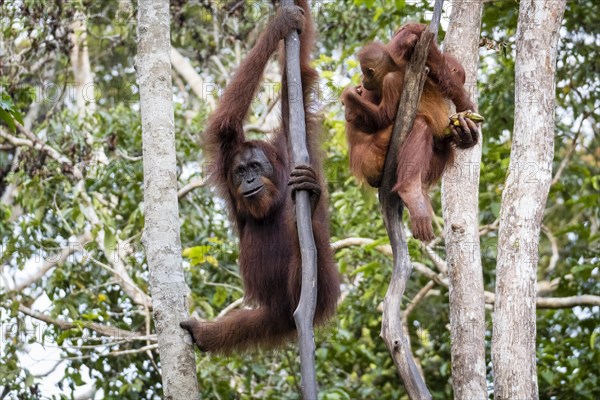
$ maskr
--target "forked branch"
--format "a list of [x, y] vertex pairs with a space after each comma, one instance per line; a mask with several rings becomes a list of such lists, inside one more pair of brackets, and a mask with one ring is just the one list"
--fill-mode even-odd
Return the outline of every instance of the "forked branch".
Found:
[[404, 335], [402, 321], [401, 302], [412, 268], [401, 217], [403, 209], [402, 203], [396, 192], [391, 191], [395, 181], [397, 165], [396, 154], [412, 127], [427, 74], [426, 63], [429, 48], [434, 36], [430, 31], [425, 31], [416, 46], [404, 78], [404, 86], [386, 158], [379, 195], [384, 221], [389, 238], [393, 253], [393, 270], [391, 280], [383, 304], [383, 315], [381, 335], [391, 355], [408, 394], [411, 399], [431, 399], [431, 395], [428, 390], [411, 353], [409, 342]]

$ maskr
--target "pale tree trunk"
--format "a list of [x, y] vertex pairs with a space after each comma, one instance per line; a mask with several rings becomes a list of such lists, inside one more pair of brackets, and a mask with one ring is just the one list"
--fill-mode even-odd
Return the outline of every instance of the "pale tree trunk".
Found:
[[502, 198], [498, 241], [496, 298], [493, 319], [492, 354], [495, 398], [503, 400], [524, 399], [538, 399], [538, 390], [536, 368], [536, 277], [538, 258], [538, 245], [541, 222], [551, 180], [553, 153], [555, 97], [555, 69], [558, 37], [566, 0], [543, 1], [535, 0], [521, 0], [516, 40], [515, 87], [515, 120], [509, 169]]
[[72, 46], [70, 54], [71, 65], [73, 70], [75, 93], [77, 108], [80, 118], [95, 111], [95, 97], [94, 76], [91, 69], [87, 41], [87, 31], [85, 23], [86, 17], [83, 12], [77, 11], [74, 15], [74, 19], [70, 26], [72, 30], [70, 38]]
[[[445, 225], [445, 241], [449, 278], [449, 301], [451, 340], [452, 380], [455, 399], [487, 399], [485, 349], [485, 305], [479, 234], [478, 204], [481, 152], [481, 137], [477, 145], [467, 150], [457, 150], [454, 164], [444, 172], [442, 183], [442, 202]], [[466, 77], [466, 87], [473, 102], [477, 104], [476, 78], [478, 67], [478, 53], [482, 10], [483, 6], [482, 1], [461, 0], [453, 1], [449, 27], [444, 42], [444, 51], [457, 57], [465, 69]]]
[[74, 19], [70, 26], [72, 30], [70, 37], [72, 47], [70, 53], [70, 60], [73, 72], [76, 103], [79, 120], [85, 122], [81, 128], [85, 138], [86, 143], [93, 151], [93, 158], [90, 162], [104, 165], [108, 165], [108, 159], [101, 146], [94, 146], [94, 138], [91, 133], [93, 128], [88, 121], [84, 121], [86, 116], [93, 114], [96, 110], [96, 88], [94, 84], [94, 76], [91, 66], [88, 48], [86, 20], [86, 15], [81, 11], [76, 11], [74, 15]]
[[186, 299], [189, 290], [184, 280], [182, 265], [179, 227], [174, 128], [174, 117], [171, 85], [169, 0], [141, 0], [138, 6], [138, 48], [136, 62], [141, 105], [143, 142], [145, 226], [143, 236], [150, 275], [150, 284], [154, 320], [158, 338], [158, 348], [160, 356], [164, 399], [197, 399], [198, 393], [194, 352], [189, 334], [179, 327], [179, 322], [188, 318]]

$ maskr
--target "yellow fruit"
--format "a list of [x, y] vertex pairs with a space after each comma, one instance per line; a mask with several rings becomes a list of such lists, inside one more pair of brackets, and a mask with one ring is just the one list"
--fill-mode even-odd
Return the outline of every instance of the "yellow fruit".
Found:
[[460, 126], [459, 117], [460, 116], [464, 117], [462, 118], [467, 118], [475, 122], [482, 122], [484, 121], [484, 117], [479, 114], [476, 113], [471, 111], [462, 111], [464, 112], [456, 113], [454, 114], [449, 117], [451, 122], [454, 126]]
[[[460, 116], [467, 118], [475, 122], [482, 122], [485, 120], [483, 116], [474, 112], [468, 110], [462, 112], [453, 114], [449, 116], [450, 121], [450, 125], [460, 126], [460, 122], [458, 118]], [[452, 133], [449, 125], [444, 131], [444, 135], [451, 135]]]

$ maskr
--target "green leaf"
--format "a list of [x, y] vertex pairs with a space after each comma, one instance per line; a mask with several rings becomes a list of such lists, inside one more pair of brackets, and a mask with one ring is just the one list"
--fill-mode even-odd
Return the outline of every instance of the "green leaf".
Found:
[[22, 125], [24, 124], [23, 118], [20, 112], [15, 109], [12, 109], [11, 113], [14, 118]]
[[223, 305], [227, 299], [228, 298], [228, 294], [227, 290], [223, 287], [221, 286], [217, 286], [214, 294], [212, 300], [214, 305], [219, 306]]
[[545, 370], [540, 373], [543, 379], [547, 382], [551, 384], [554, 380], [555, 375], [552, 371], [548, 370]]
[[378, 261], [373, 261], [362, 266], [353, 271], [351, 275], [353, 276], [356, 275], [360, 273], [371, 272], [375, 270], [375, 268], [381, 265]]
[[105, 227], [104, 244], [104, 248], [108, 251], [116, 251], [116, 236], [113, 229], [108, 227]]
[[16, 124], [15, 124], [13, 116], [3, 108], [0, 108], [0, 120], [4, 121], [7, 126], [14, 132], [16, 132]]

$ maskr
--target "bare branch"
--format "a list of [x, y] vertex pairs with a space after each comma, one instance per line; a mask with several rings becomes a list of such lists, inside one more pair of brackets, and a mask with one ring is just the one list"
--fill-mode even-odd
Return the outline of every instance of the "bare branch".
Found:
[[[536, 299], [536, 305], [538, 309], [571, 308], [577, 306], [591, 306], [600, 305], [600, 296], [591, 295], [587, 295], [564, 297], [541, 297], [540, 294], [545, 294], [554, 289], [558, 283], [557, 278], [550, 282], [544, 281], [538, 282], [538, 296]], [[437, 273], [423, 263], [417, 262], [412, 262], [412, 266], [414, 270], [443, 287], [448, 288], [448, 280], [444, 273]], [[346, 247], [368, 245], [376, 242], [369, 238], [352, 237], [339, 240], [331, 244], [332, 250], [336, 251]], [[386, 255], [391, 256], [391, 248], [387, 244], [374, 247], [379, 251]], [[486, 304], [494, 304], [495, 296], [493, 292], [485, 291], [484, 295]], [[446, 261], [440, 258], [444, 264]]]
[[576, 146], [578, 140], [581, 132], [580, 130], [582, 125], [585, 120], [583, 117], [577, 132], [573, 138], [566, 153], [557, 169], [555, 174], [551, 182], [551, 186], [559, 182], [561, 177], [564, 170], [568, 164]]
[[571, 308], [577, 306], [596, 306], [600, 305], [600, 296], [588, 295], [580, 295], [582, 296], [561, 297], [563, 298], [555, 297], [537, 297], [536, 302], [536, 307], [539, 309], [548, 309]]
[[426, 285], [422, 287], [419, 291], [414, 297], [410, 304], [406, 308], [403, 314], [403, 325], [407, 325], [409, 315], [416, 307], [419, 303], [429, 292], [435, 285], [435, 281], [431, 280]]
[[[318, 390], [316, 377], [314, 332], [313, 323], [317, 300], [317, 255], [312, 224], [312, 214], [309, 198], [309, 191], [301, 190], [296, 193], [295, 210], [301, 261], [301, 287], [299, 300], [293, 315], [297, 330], [301, 372], [301, 389], [302, 397], [306, 399], [316, 399]], [[287, 105], [282, 104], [282, 109], [287, 106], [287, 124], [288, 146], [293, 167], [311, 162], [307, 144], [306, 115], [302, 96], [297, 96], [294, 101], [289, 96]], [[285, 38], [285, 69], [287, 76], [287, 88], [289, 93], [293, 93], [295, 88], [302, 90], [301, 51], [298, 31], [292, 30]], [[294, 5], [294, 0], [282, 0], [281, 7], [290, 7]]]
[[173, 47], [171, 47], [170, 52], [171, 63], [177, 73], [189, 84], [191, 89], [200, 100], [208, 103], [208, 104], [211, 109], [215, 107], [215, 100], [213, 95], [205, 91], [205, 84], [203, 80], [188, 60], [177, 50]]
[[[412, 265], [408, 251], [407, 242], [402, 223], [403, 205], [396, 191], [392, 190], [397, 178], [397, 163], [396, 156], [413, 124], [427, 72], [425, 65], [429, 47], [434, 35], [426, 30], [421, 36], [416, 45], [404, 77], [404, 85], [388, 148], [383, 170], [379, 196], [384, 222], [393, 252], [393, 271], [383, 303], [382, 325], [380, 334], [392, 358], [410, 399], [431, 399], [431, 395], [418, 368], [411, 351], [410, 344], [402, 323], [401, 302], [412, 269]], [[440, 8], [443, 0], [436, 0], [436, 8]]]
[[436, 253], [434, 249], [428, 245], [421, 242], [426, 254], [438, 270], [445, 275], [449, 274], [448, 273], [448, 267], [446, 261]]
[[184, 197], [190, 192], [196, 189], [196, 188], [203, 187], [206, 183], [207, 182], [206, 178], [199, 178], [190, 182], [181, 188], [179, 190], [177, 194], [179, 199], [180, 199]]
[[[551, 309], [570, 308], [578, 306], [596, 306], [600, 305], [600, 296], [590, 295], [579, 295], [581, 296], [558, 297], [536, 297], [536, 309]], [[493, 293], [485, 291], [485, 297], [486, 303], [491, 304], [495, 303], [495, 296]]]
[[555, 270], [557, 264], [559, 260], [559, 250], [558, 241], [551, 231], [546, 225], [542, 225], [541, 229], [548, 239], [550, 241], [552, 254], [547, 268], [546, 269], [546, 273], [549, 273]]
[[[600, 107], [599, 105], [592, 110], [583, 114], [576, 132], [570, 144], [568, 149], [559, 166], [551, 182], [551, 186], [552, 185], [556, 184], [560, 179], [564, 170], [568, 164], [573, 153], [577, 145], [578, 140], [581, 134], [581, 130], [584, 122], [586, 120], [591, 116], [595, 114]], [[580, 96], [579, 92], [575, 91]]]
[[40, 140], [30, 129], [26, 128], [18, 122], [16, 120], [15, 123], [19, 131], [20, 132], [24, 135], [30, 140], [35, 143], [35, 142], [39, 142]]
[[[538, 296], [545, 297], [546, 297], [557, 289], [558, 285], [560, 282], [561, 278], [556, 278], [551, 281], [538, 281], [537, 286], [537, 292]], [[567, 275], [563, 277], [565, 279], [569, 279], [571, 275]]]
[[110, 267], [104, 264], [101, 266], [112, 272], [119, 283], [123, 291], [137, 304], [147, 307], [152, 304], [151, 298], [140, 289], [133, 281], [129, 275], [126, 265], [122, 259], [133, 250], [129, 242], [116, 239], [116, 248], [112, 249], [105, 247], [105, 233], [103, 224], [97, 214], [92, 201], [86, 192], [80, 192], [83, 201], [87, 206], [85, 209], [85, 215], [87, 219], [92, 225], [101, 227], [96, 236], [95, 240], [99, 247], [104, 253], [106, 259], [109, 263]]
[[224, 316], [234, 309], [236, 309], [240, 307], [243, 303], [244, 302], [244, 298], [243, 297], [236, 300], [230, 304], [225, 308], [218, 314], [217, 318], [220, 318]]
[[89, 359], [93, 357], [101, 357], [116, 356], [141, 353], [150, 351], [158, 348], [158, 344], [152, 344], [140, 348], [134, 349], [123, 350], [106, 353], [96, 353], [88, 355], [79, 355], [72, 357], [64, 357], [64, 360], [76, 360]]
[[441, 285], [447, 288], [448, 286], [448, 280], [446, 276], [442, 273], [437, 273], [428, 267], [424, 264], [417, 262], [413, 262], [412, 265], [415, 270], [421, 274]]
[[[73, 172], [73, 176], [77, 179], [81, 179], [83, 175], [82, 174], [78, 167], [73, 164], [70, 159], [69, 159], [51, 147], [37, 140], [33, 141], [28, 139], [24, 139], [13, 136], [0, 129], [0, 137], [1, 137], [7, 140], [12, 144], [16, 146], [27, 147], [46, 153], [51, 158], [64, 165], [69, 167]], [[27, 129], [17, 122], [15, 123], [21, 133], [22, 132], [27, 136], [33, 135], [35, 137], [32, 132]]]
[[121, 340], [136, 340], [140, 337], [147, 337], [139, 332], [125, 330], [120, 328], [102, 325], [97, 323], [92, 323], [88, 322], [84, 323], [76, 323], [62, 320], [54, 319], [46, 315], [30, 309], [22, 304], [18, 306], [20, 312], [31, 317], [57, 327], [62, 330], [67, 330], [83, 326], [92, 330], [104, 336], [108, 336], [114, 338], [118, 338]]
[[117, 150], [116, 148], [116, 153], [121, 157], [128, 161], [137, 162], [137, 161], [141, 161], [143, 157], [141, 156], [131, 156], [123, 149], [118, 148]]
[[[368, 245], [374, 243], [374, 239], [364, 238], [351, 237], [351, 238], [342, 239], [331, 244], [332, 251], [336, 251], [346, 247]], [[388, 256], [392, 256], [392, 250], [390, 244], [381, 245], [375, 246], [376, 250]]]
[[[212, 55], [210, 58], [216, 65], [220, 72], [222, 76], [229, 76], [229, 73], [222, 63], [219, 57], [215, 55]], [[239, 58], [237, 63], [238, 65], [239, 63]]]
[[119, 265], [121, 267], [113, 268], [91, 257], [90, 260], [95, 264], [103, 268], [112, 273], [115, 278], [125, 293], [136, 303], [142, 305], [148, 309], [152, 303], [151, 298], [137, 286], [126, 272], [125, 268], [120, 260], [111, 262], [111, 265], [115, 266]]
[[486, 225], [481, 226], [479, 230], [479, 236], [482, 236], [492, 231], [497, 231], [499, 226], [499, 218], [497, 218], [493, 223]]

